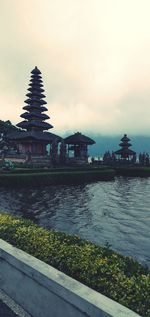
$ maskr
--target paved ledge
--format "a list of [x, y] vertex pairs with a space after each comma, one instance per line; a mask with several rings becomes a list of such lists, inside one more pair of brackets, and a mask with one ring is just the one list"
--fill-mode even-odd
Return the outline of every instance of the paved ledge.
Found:
[[5, 317], [18, 317], [4, 302], [0, 300], [0, 316]]
[[116, 302], [93, 290], [41, 261], [18, 249], [0, 239], [0, 282], [1, 288], [6, 293], [29, 313], [34, 317], [63, 317], [61, 316], [70, 317], [83, 317], [87, 316], [92, 317], [137, 317], [139, 315], [121, 305]]
[[21, 307], [13, 300], [0, 289], [0, 316], [3, 317], [33, 317], [30, 315]]

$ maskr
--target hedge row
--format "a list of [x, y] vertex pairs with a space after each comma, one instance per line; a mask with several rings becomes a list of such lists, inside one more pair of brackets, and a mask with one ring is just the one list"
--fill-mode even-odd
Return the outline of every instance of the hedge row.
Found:
[[36, 173], [32, 172], [26, 173], [1, 173], [0, 176], [0, 186], [11, 187], [16, 187], [37, 186], [41, 186], [57, 184], [72, 184], [88, 182], [102, 180], [110, 180], [114, 178], [115, 172], [115, 171], [110, 169], [106, 170], [102, 170], [98, 169], [100, 170], [92, 170], [84, 171], [86, 170], [78, 171], [56, 171], [50, 172], [45, 170], [45, 171], [40, 172]]
[[52, 231], [48, 231], [34, 224], [30, 221], [19, 218], [15, 218], [9, 215], [4, 214], [0, 214], [0, 237], [8, 242], [32, 255], [49, 264], [70, 276], [90, 287], [100, 292], [136, 312], [144, 317], [150, 317], [150, 271], [131, 258], [120, 255], [106, 247], [97, 246], [76, 236], [71, 236], [63, 233]]

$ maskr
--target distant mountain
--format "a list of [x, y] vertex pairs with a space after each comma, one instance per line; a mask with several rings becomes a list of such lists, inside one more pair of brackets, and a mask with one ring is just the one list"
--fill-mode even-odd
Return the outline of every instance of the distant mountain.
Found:
[[[84, 134], [95, 140], [96, 144], [89, 146], [89, 156], [100, 157], [107, 151], [111, 151], [110, 152], [118, 150], [120, 148], [119, 146], [120, 140], [123, 136], [124, 135], [113, 136], [103, 135], [91, 133], [83, 132], [83, 134]], [[133, 135], [129, 135], [130, 140], [132, 145], [131, 149], [133, 149], [136, 153], [145, 152], [149, 154], [150, 154], [150, 136], [145, 136], [137, 135], [131, 136]], [[5, 121], [0, 120], [0, 133], [6, 134], [15, 131], [20, 131], [20, 129], [13, 125], [12, 124], [9, 120]], [[64, 137], [64, 138], [73, 133], [69, 132], [66, 132], [60, 136]]]
[[[104, 152], [109, 150], [110, 152], [115, 151], [121, 147], [119, 147], [120, 139], [124, 136], [111, 136], [97, 135], [91, 134], [89, 135], [94, 141], [95, 139], [96, 144], [89, 146], [89, 155], [92, 156], [101, 156], [105, 153]], [[136, 135], [138, 136], [129, 136], [132, 145], [131, 149], [133, 149], [136, 153], [145, 152], [149, 153], [150, 155], [150, 136], [140, 136]]]
[[[118, 150], [120, 148], [119, 145], [120, 141], [124, 134], [120, 135], [113, 135], [115, 136], [97, 134], [91, 133], [84, 131], [82, 133], [91, 138], [97, 143], [93, 145], [88, 147], [89, 151], [88, 149], [89, 156], [99, 157], [103, 156], [104, 153], [109, 150], [110, 152]], [[135, 151], [137, 154], [141, 152], [141, 153], [145, 152], [149, 154], [150, 154], [150, 136], [133, 135], [128, 135], [131, 141], [130, 142], [132, 145], [131, 149]], [[70, 132], [72, 131], [67, 131], [61, 135], [64, 138], [74, 133]]]

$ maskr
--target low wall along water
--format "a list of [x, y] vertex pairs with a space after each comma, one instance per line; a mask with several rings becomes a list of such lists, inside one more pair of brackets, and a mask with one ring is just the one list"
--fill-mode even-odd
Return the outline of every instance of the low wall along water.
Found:
[[82, 317], [137, 317], [138, 315], [130, 310], [110, 299], [82, 284], [41, 261], [18, 249], [0, 239], [0, 288], [34, 317]]

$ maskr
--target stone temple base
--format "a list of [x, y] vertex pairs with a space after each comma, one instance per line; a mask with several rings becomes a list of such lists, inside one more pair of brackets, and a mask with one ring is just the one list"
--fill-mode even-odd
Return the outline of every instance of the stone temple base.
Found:
[[68, 158], [67, 161], [68, 164], [83, 165], [88, 164], [88, 158], [76, 158], [72, 157], [74, 158]]
[[50, 157], [46, 156], [32, 156], [26, 160], [27, 165], [28, 164], [32, 164], [37, 167], [47, 167], [51, 166], [51, 161]]

